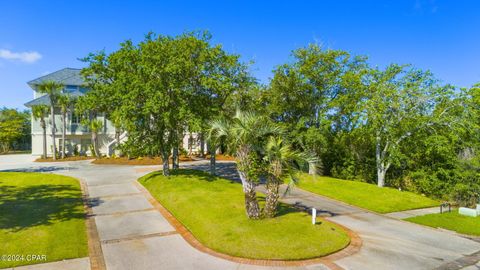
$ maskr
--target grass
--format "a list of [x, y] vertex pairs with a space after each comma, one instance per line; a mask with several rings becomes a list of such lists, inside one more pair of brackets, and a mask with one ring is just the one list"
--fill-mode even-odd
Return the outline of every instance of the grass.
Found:
[[458, 211], [455, 209], [454, 211], [446, 213], [430, 214], [408, 218], [404, 220], [436, 228], [441, 228], [454, 231], [463, 234], [471, 235], [480, 236], [480, 217], [471, 217], [458, 214]]
[[322, 219], [315, 225], [311, 225], [311, 218], [307, 213], [299, 212], [287, 205], [282, 203], [278, 217], [272, 219], [256, 220], [250, 220], [246, 217], [244, 207], [244, 199], [241, 184], [218, 177], [213, 177], [206, 173], [193, 170], [177, 170], [169, 177], [162, 176], [161, 173], [155, 172], [140, 178], [139, 182], [147, 188], [155, 198], [175, 216], [201, 243], [218, 252], [240, 257], [258, 259], [271, 259], [294, 260], [311, 258], [326, 255], [339, 250], [348, 245], [349, 238], [344, 230], [334, 224]]
[[[97, 159], [92, 162], [93, 164], [106, 165], [162, 165], [162, 159], [159, 157], [146, 157], [134, 158], [122, 157], [110, 158], [106, 157], [106, 158]], [[186, 156], [180, 156], [179, 158], [180, 162], [193, 161], [195, 160], [190, 157]]]
[[94, 157], [88, 156], [70, 156], [62, 159], [63, 158], [58, 158], [55, 160], [54, 161], [52, 157], [42, 158], [38, 158], [34, 161], [37, 162], [63, 162], [72, 161], [89, 160], [94, 159]]
[[[8, 172], [1, 172], [0, 180], [0, 255], [13, 255], [24, 256], [18, 261], [8, 261], [0, 260], [0, 268], [62, 260], [72, 258], [88, 256], [87, 241], [84, 210], [79, 183], [75, 178], [51, 174]], [[47, 256], [45, 260], [28, 260], [31, 254]]]
[[375, 185], [362, 182], [337, 179], [329, 177], [313, 176], [306, 174], [301, 174], [298, 186], [302, 189], [341, 201], [353, 205], [379, 213], [385, 213], [437, 206], [441, 203], [440, 202], [421, 195], [386, 187], [380, 188]]

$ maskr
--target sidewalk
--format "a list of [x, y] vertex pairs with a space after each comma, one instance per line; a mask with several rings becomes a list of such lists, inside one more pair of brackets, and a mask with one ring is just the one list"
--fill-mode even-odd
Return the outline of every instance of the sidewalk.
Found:
[[403, 211], [388, 213], [384, 215], [386, 216], [398, 219], [404, 219], [416, 216], [420, 216], [430, 214], [440, 213], [440, 206], [436, 207], [418, 209]]

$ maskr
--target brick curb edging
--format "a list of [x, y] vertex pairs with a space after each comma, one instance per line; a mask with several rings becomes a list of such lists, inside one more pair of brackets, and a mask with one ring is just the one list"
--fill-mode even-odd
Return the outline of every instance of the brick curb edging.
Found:
[[104, 259], [103, 253], [100, 240], [96, 226], [93, 212], [90, 206], [89, 199], [89, 194], [88, 189], [84, 181], [79, 179], [80, 185], [82, 192], [82, 197], [84, 208], [86, 212], [86, 224], [88, 240], [88, 249], [89, 253], [90, 263], [91, 270], [106, 270], [106, 265]]
[[321, 257], [303, 260], [278, 260], [252, 259], [233, 256], [218, 252], [207, 247], [197, 240], [189, 230], [180, 222], [164, 207], [155, 199], [147, 189], [136, 180], [134, 183], [145, 196], [150, 203], [155, 207], [174, 228], [191, 246], [200, 251], [216, 257], [228, 260], [233, 262], [245, 264], [265, 266], [303, 266], [315, 264], [323, 264], [334, 270], [344, 269], [334, 263], [334, 261], [354, 254], [359, 251], [362, 245], [362, 240], [356, 233], [342, 225], [341, 225], [329, 220], [332, 223], [345, 230], [350, 238], [350, 243], [344, 248], [334, 253]]

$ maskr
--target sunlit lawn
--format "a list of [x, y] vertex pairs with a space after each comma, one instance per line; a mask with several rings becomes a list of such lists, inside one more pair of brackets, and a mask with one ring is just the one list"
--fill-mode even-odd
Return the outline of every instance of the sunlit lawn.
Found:
[[211, 176], [203, 172], [192, 170], [180, 170], [173, 172], [171, 177], [163, 176], [159, 173], [152, 173], [143, 177], [139, 181], [151, 192], [153, 196], [187, 227], [198, 240], [213, 250], [235, 256], [259, 259], [281, 259], [290, 260], [311, 258], [329, 254], [345, 247], [349, 243], [349, 239], [345, 231], [330, 222], [319, 219], [319, 224], [311, 225], [311, 217], [306, 213], [297, 211], [286, 205], [282, 205], [280, 213], [276, 218], [261, 220], [250, 220], [246, 217], [244, 207], [244, 198], [241, 185], [223, 178]]
[[480, 236], [480, 217], [471, 217], [458, 214], [458, 210], [453, 211], [448, 213], [429, 214], [427, 215], [408, 218], [406, 220], [416, 223], [436, 228], [442, 228], [450, 230], [455, 231], [462, 234], [475, 235]]
[[385, 213], [436, 206], [440, 205], [440, 202], [418, 194], [398, 190], [386, 187], [380, 188], [375, 185], [362, 182], [345, 180], [328, 177], [318, 176], [313, 176], [306, 174], [301, 174], [298, 187], [302, 189], [341, 201], [379, 213]]
[[[0, 173], [0, 255], [18, 255], [15, 261], [0, 261], [0, 268], [28, 264], [43, 263], [58, 260], [88, 256], [87, 241], [84, 212], [79, 183], [75, 178], [51, 174], [8, 172]], [[47, 260], [31, 260], [31, 255], [45, 255]]]

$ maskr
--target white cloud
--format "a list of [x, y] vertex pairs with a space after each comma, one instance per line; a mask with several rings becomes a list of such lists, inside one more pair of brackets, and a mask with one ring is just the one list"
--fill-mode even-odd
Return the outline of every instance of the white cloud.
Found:
[[13, 52], [9, 50], [4, 49], [0, 49], [0, 57], [1, 59], [14, 60], [18, 60], [22, 62], [29, 63], [33, 63], [41, 59], [42, 55], [39, 53], [34, 51], [24, 52]]

